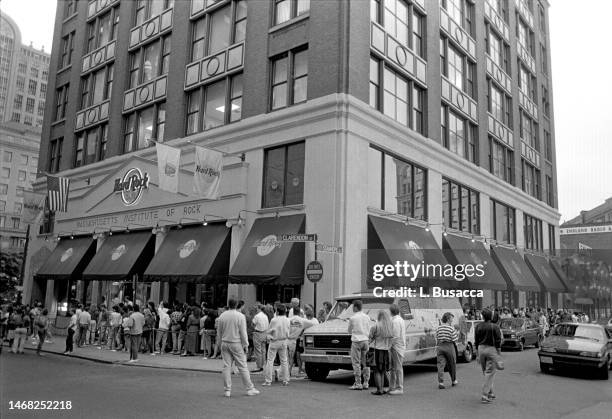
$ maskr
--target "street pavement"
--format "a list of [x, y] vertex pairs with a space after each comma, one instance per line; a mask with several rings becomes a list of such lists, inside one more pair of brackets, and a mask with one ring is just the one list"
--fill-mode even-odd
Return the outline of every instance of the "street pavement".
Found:
[[[609, 418], [612, 411], [612, 382], [593, 379], [586, 372], [544, 375], [540, 373], [536, 349], [528, 349], [523, 352], [504, 352], [506, 370], [498, 373], [496, 384], [497, 400], [491, 405], [481, 405], [479, 397], [482, 375], [476, 363], [458, 365], [459, 386], [438, 391], [434, 365], [409, 366], [405, 370], [405, 394], [401, 396], [373, 396], [367, 391], [348, 391], [352, 378], [350, 372], [334, 373], [325, 383], [313, 382], [305, 378], [295, 379], [286, 388], [276, 383], [271, 387], [262, 387], [263, 378], [261, 373], [253, 375], [253, 381], [261, 392], [259, 396], [247, 397], [238, 376], [233, 377], [233, 390], [231, 399], [223, 397], [222, 379], [218, 372], [138, 367], [121, 363], [104, 364], [83, 359], [47, 353], [40, 357], [30, 350], [23, 355], [11, 354], [5, 348], [0, 358], [1, 381], [0, 417], [5, 418], [159, 418], [234, 418], [326, 418], [331, 417], [354, 418], [531, 418]], [[9, 410], [9, 402], [20, 400], [71, 400], [72, 410], [25, 411]]]

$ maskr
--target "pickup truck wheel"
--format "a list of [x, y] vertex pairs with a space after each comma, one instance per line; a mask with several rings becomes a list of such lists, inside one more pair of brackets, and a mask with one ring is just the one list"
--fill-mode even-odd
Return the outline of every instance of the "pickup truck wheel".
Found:
[[466, 363], [468, 363], [472, 361], [473, 357], [473, 349], [471, 343], [467, 343], [461, 355], [462, 361]]
[[305, 366], [305, 371], [308, 378], [314, 381], [324, 381], [327, 377], [329, 373], [330, 368], [320, 364], [306, 363]]
[[542, 373], [546, 374], [550, 372], [550, 367], [549, 365], [540, 363], [540, 368]]

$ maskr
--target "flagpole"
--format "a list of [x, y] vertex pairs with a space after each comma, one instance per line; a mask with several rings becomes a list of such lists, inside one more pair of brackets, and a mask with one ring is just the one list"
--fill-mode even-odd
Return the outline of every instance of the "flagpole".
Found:
[[[190, 140], [187, 140], [186, 143], [192, 144], [197, 147], [201, 147], [209, 149], [220, 153], [225, 157], [234, 157], [239, 158], [242, 160], [240, 161], [245, 161], [245, 153], [241, 152], [237, 153], [229, 153], [218, 150], [214, 148], [209, 147], [201, 146], [195, 143]], [[154, 139], [149, 139], [147, 140], [156, 144], [161, 144], [165, 145], [169, 147], [174, 147], [158, 141]], [[173, 148], [177, 148], [179, 147], [175, 147]]]

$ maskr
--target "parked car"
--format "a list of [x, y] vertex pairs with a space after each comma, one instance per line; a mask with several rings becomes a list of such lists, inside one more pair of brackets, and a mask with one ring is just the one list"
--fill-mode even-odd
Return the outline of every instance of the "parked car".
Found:
[[484, 322], [481, 320], [466, 320], [466, 331], [460, 330], [465, 335], [464, 337], [460, 335], [459, 341], [463, 343], [458, 344], [458, 350], [461, 346], [464, 350], [459, 352], [459, 359], [464, 362], [469, 362], [476, 357], [475, 340], [475, 329], [477, 324]]
[[502, 348], [511, 348], [523, 350], [525, 346], [534, 345], [532, 346], [538, 347], [543, 338], [542, 330], [536, 321], [534, 321], [527, 318], [505, 318], [500, 320], [499, 324], [502, 334]]
[[597, 371], [600, 378], [609, 379], [609, 371], [612, 366], [612, 330], [601, 325], [580, 323], [559, 323], [552, 328], [549, 337], [544, 340], [538, 353], [542, 372], [547, 373], [552, 368], [572, 367], [591, 368]]

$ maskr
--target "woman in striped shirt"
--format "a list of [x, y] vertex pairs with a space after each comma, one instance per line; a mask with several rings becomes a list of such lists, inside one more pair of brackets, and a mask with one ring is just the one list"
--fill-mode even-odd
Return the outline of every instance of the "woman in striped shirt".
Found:
[[437, 355], [438, 385], [439, 389], [444, 389], [444, 374], [446, 368], [448, 370], [451, 377], [452, 387], [458, 384], [456, 377], [456, 354], [455, 343], [458, 338], [457, 330], [451, 325], [454, 317], [450, 312], [446, 312], [442, 318], [442, 323], [438, 328], [436, 332], [437, 350]]

